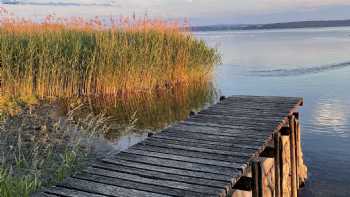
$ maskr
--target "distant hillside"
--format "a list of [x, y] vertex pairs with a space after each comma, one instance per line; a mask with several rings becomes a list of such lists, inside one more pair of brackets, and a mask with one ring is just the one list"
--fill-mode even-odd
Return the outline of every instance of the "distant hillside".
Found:
[[191, 27], [192, 32], [193, 31], [216, 31], [237, 30], [248, 30], [269, 29], [279, 29], [300, 28], [310, 28], [329, 27], [333, 27], [350, 26], [350, 20], [331, 20], [327, 21], [304, 21], [292, 22], [278, 23], [264, 24], [242, 25], [219, 25], [199, 26], [195, 26]]

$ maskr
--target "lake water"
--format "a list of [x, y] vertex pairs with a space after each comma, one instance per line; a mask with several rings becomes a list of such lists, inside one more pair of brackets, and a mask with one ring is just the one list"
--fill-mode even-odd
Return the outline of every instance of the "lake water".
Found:
[[221, 95], [267, 95], [290, 96], [300, 96], [304, 98], [304, 105], [301, 109], [302, 141], [304, 156], [309, 169], [309, 178], [305, 187], [301, 192], [301, 196], [307, 197], [314, 196], [350, 196], [350, 57], [350, 28], [323, 28], [319, 29], [264, 30], [254, 31], [212, 32], [195, 33], [197, 37], [206, 40], [209, 45], [217, 47], [223, 56], [223, 64], [216, 68], [215, 86]]
[[[200, 86], [195, 89], [185, 90], [180, 94], [176, 91], [171, 92], [156, 99], [145, 106], [141, 105], [141, 111], [146, 112], [140, 117], [149, 117], [142, 122], [157, 126], [186, 118], [189, 111], [193, 109], [197, 110], [212, 102], [220, 95], [259, 95], [296, 96], [304, 98], [304, 105], [301, 109], [302, 142], [304, 155], [309, 171], [309, 178], [306, 185], [300, 192], [301, 197], [320, 197], [339, 196], [346, 197], [350, 196], [350, 60], [350, 28], [323, 28], [321, 29], [305, 29], [216, 32], [209, 32], [195, 33], [195, 36], [206, 41], [210, 46], [217, 47], [223, 57], [223, 64], [217, 66], [215, 73], [214, 86], [216, 94], [211, 92], [211, 87]], [[146, 133], [129, 133], [115, 140], [115, 149], [122, 150], [146, 138]], [[125, 110], [132, 112], [136, 109], [140, 108], [140, 104], [136, 104], [132, 110]], [[119, 109], [131, 108], [127, 105]]]

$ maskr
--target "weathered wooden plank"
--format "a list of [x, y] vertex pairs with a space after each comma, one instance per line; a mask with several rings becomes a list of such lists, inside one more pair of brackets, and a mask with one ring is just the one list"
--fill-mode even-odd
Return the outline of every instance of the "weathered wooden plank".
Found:
[[195, 139], [209, 141], [218, 142], [222, 142], [234, 144], [241, 144], [239, 143], [251, 144], [256, 145], [256, 144], [260, 145], [261, 142], [265, 142], [266, 138], [267, 138], [272, 135], [266, 135], [262, 138], [263, 137], [259, 138], [252, 136], [224, 136], [208, 134], [198, 133], [192, 132], [180, 131], [172, 130], [174, 131], [169, 131], [156, 134], [155, 136], [166, 137], [178, 137], [182, 138]]
[[228, 181], [219, 181], [202, 178], [193, 177], [187, 176], [168, 173], [149, 170], [150, 169], [143, 169], [132, 167], [106, 163], [98, 162], [94, 162], [96, 163], [93, 163], [91, 168], [105, 169], [106, 170], [132, 174], [147, 178], [155, 178], [158, 180], [165, 180], [174, 181], [192, 184], [204, 186], [216, 187], [217, 188], [222, 189], [222, 186], [230, 182]]
[[204, 172], [194, 171], [183, 169], [179, 169], [163, 166], [148, 164], [135, 162], [131, 162], [129, 161], [106, 158], [102, 160], [104, 161], [102, 162], [107, 163], [126, 166], [133, 167], [141, 169], [148, 169], [154, 171], [164, 172], [169, 173], [185, 176], [201, 178], [209, 179], [213, 180], [222, 181], [234, 182], [235, 178], [240, 175], [240, 173], [236, 173], [238, 174], [232, 176], [228, 175], [224, 175], [212, 173]]
[[[174, 184], [168, 183], [171, 181], [163, 181], [172, 185], [166, 187], [164, 184], [160, 186], [161, 182], [152, 181], [152, 179], [149, 179], [150, 183], [140, 183], [142, 180], [141, 176], [137, 182], [113, 177], [118, 175], [116, 174], [118, 173], [110, 172], [109, 176], [99, 175], [87, 173], [79, 173], [73, 177], [81, 180], [91, 181], [95, 183], [99, 183], [104, 184], [120, 187], [127, 188], [131, 188], [135, 190], [148, 192], [156, 194], [168, 195], [173, 196], [192, 196], [197, 197], [214, 195], [215, 194], [219, 194], [224, 191], [223, 189], [211, 188], [207, 187], [207, 193], [204, 193], [204, 188], [199, 188], [200, 186], [196, 188], [190, 188], [188, 184], [186, 188], [184, 185], [186, 184], [178, 185], [176, 189]], [[189, 190], [199, 190], [203, 192], [194, 192]], [[153, 184], [156, 182], [158, 184]], [[178, 188], [183, 187], [180, 189]]]
[[292, 97], [288, 97], [262, 96], [231, 96], [221, 102], [219, 103], [231, 103], [233, 104], [238, 103], [233, 101], [238, 101], [241, 103], [245, 103], [250, 102], [259, 104], [259, 102], [262, 103], [283, 103], [296, 102], [302, 98]]
[[218, 113], [224, 115], [224, 114], [230, 116], [242, 116], [246, 115], [248, 118], [249, 116], [256, 117], [266, 115], [266, 117], [279, 117], [283, 116], [290, 115], [293, 110], [295, 106], [294, 104], [287, 105], [273, 106], [266, 106], [263, 108], [260, 106], [249, 105], [248, 107], [243, 105], [244, 106], [239, 106], [239, 107], [231, 105], [221, 105], [219, 104], [212, 107], [210, 107], [199, 112], [197, 113], [200, 114], [209, 114], [213, 113], [214, 114]]
[[175, 148], [184, 150], [197, 151], [197, 152], [210, 153], [229, 156], [234, 156], [238, 157], [241, 156], [245, 157], [249, 157], [253, 156], [252, 152], [249, 150], [248, 149], [244, 152], [234, 152], [228, 151], [218, 150], [203, 148], [193, 147], [189, 146], [185, 146], [173, 144], [171, 144], [159, 143], [155, 142], [148, 141], [143, 143], [146, 145], [148, 145], [166, 148]]
[[[221, 154], [229, 155], [234, 156], [250, 156], [254, 155], [253, 153], [262, 151], [265, 143], [267, 143], [267, 142], [270, 138], [265, 142], [253, 143], [261, 146], [258, 147], [253, 147], [249, 148], [248, 149], [249, 145], [246, 145], [246, 147], [239, 147], [240, 144], [244, 143], [248, 144], [251, 142], [247, 141], [237, 141], [229, 147], [229, 146], [214, 145], [208, 144], [209, 145], [197, 143], [199, 144], [197, 144], [185, 141], [180, 141], [163, 139], [159, 139], [153, 138], [154, 139], [149, 139], [143, 142], [142, 144], [146, 145], [164, 147], [172, 148], [176, 148], [188, 150], [192, 150], [202, 152]], [[234, 146], [237, 145], [238, 147]]]
[[[216, 106], [222, 108], [241, 109], [244, 111], [253, 110], [264, 110], [277, 111], [273, 109], [280, 109], [284, 107], [290, 107], [290, 108], [294, 107], [297, 103], [290, 102], [286, 103], [278, 102], [273, 103], [265, 102], [260, 103], [248, 102], [236, 102], [238, 103], [230, 102], [220, 102], [215, 105], [210, 106], [206, 109], [214, 109]], [[289, 108], [287, 108], [282, 109], [285, 110]]]
[[210, 112], [212, 111], [203, 111], [197, 114], [200, 114], [192, 117], [205, 118], [224, 118], [228, 120], [230, 119], [234, 121], [251, 121], [262, 122], [264, 121], [260, 118], [262, 117], [266, 117], [266, 121], [274, 121], [281, 120], [286, 117], [290, 113], [286, 112], [282, 114], [275, 114], [274, 112], [258, 113], [251, 112], [249, 113], [242, 112], [238, 113], [227, 111], [219, 112], [221, 111]]
[[256, 132], [259, 130], [254, 127], [252, 127], [256, 129], [250, 129], [239, 127], [236, 129], [227, 129], [223, 128], [211, 127], [195, 125], [188, 125], [179, 123], [175, 125], [170, 128], [163, 130], [163, 132], [167, 131], [171, 129], [172, 130], [188, 132], [200, 133], [205, 134], [214, 134], [220, 136], [235, 136], [235, 137], [244, 135], [245, 136], [261, 137], [265, 137], [270, 134], [271, 130], [264, 132]]
[[52, 187], [45, 189], [44, 189], [43, 193], [50, 195], [60, 196], [61, 197], [106, 197], [106, 195], [104, 195], [93, 193], [86, 192], [74, 189], [69, 189], [69, 188], [53, 186], [54, 187]]
[[240, 108], [241, 107], [243, 109], [250, 108], [269, 109], [273, 109], [279, 106], [292, 106], [297, 105], [301, 102], [300, 101], [296, 101], [294, 102], [289, 100], [287, 101], [281, 101], [283, 100], [275, 101], [267, 101], [259, 100], [261, 101], [253, 100], [249, 100], [247, 99], [234, 101], [229, 99], [228, 100], [220, 102], [219, 102], [215, 105], [210, 106], [209, 109], [210, 107], [221, 106], [228, 106], [236, 108]]
[[253, 122], [256, 120], [246, 120], [246, 122], [243, 122], [235, 120], [220, 119], [210, 118], [205, 118], [193, 117], [186, 120], [187, 121], [200, 123], [211, 124], [216, 124], [224, 126], [242, 126], [244, 125], [249, 126], [253, 125], [257, 128], [261, 129], [261, 131], [265, 131], [268, 129], [266, 128], [271, 128], [271, 125], [275, 125], [276, 126], [282, 123], [282, 121], [261, 122]]
[[258, 123], [271, 124], [275, 123], [279, 123], [283, 117], [277, 118], [275, 117], [267, 119], [268, 118], [264, 119], [260, 117], [246, 116], [239, 117], [233, 116], [216, 115], [198, 114], [198, 115], [188, 118], [188, 120], [198, 120], [215, 121], [213, 120], [220, 121], [231, 122], [232, 126], [236, 122], [247, 124]]
[[156, 135], [169, 135], [173, 134], [174, 135], [178, 134], [183, 135], [181, 134], [196, 135], [215, 136], [222, 138], [233, 139], [246, 139], [244, 140], [250, 139], [248, 140], [262, 141], [267, 137], [271, 135], [271, 130], [270, 133], [266, 133], [260, 132], [262, 133], [257, 133], [257, 135], [254, 135], [252, 131], [247, 131], [246, 133], [243, 129], [241, 132], [242, 133], [221, 133], [212, 131], [198, 130], [184, 130], [175, 128], [171, 128], [171, 129], [164, 130], [164, 131]]
[[155, 140], [163, 140], [168, 143], [171, 141], [177, 142], [176, 141], [188, 143], [189, 145], [195, 143], [195, 144], [206, 145], [209, 147], [210, 145], [215, 146], [232, 148], [236, 148], [237, 150], [246, 149], [252, 149], [256, 150], [260, 148], [260, 146], [258, 145], [254, 145], [250, 143], [241, 144], [243, 143], [224, 142], [212, 141], [205, 139], [199, 139], [185, 138], [181, 136], [176, 136], [158, 135], [154, 135], [151, 139], [147, 139], [150, 141]]
[[[203, 140], [221, 142], [230, 143], [235, 144], [233, 143], [238, 144], [242, 143], [245, 144], [261, 145], [261, 142], [265, 142], [267, 140], [265, 139], [249, 137], [238, 137], [218, 136], [212, 135], [206, 134], [208, 135], [198, 133], [184, 132], [180, 132], [176, 133], [174, 130], [174, 132], [170, 132], [160, 133], [156, 135], [159, 136], [166, 136], [181, 137], [186, 138]], [[267, 135], [266, 138], [268, 137]]]
[[255, 102], [248, 101], [250, 102], [244, 101], [246, 102], [241, 101], [233, 102], [232, 101], [228, 102], [224, 101], [226, 102], [221, 102], [215, 105], [208, 107], [207, 109], [225, 108], [227, 109], [229, 108], [233, 110], [242, 109], [242, 111], [264, 110], [268, 110], [272, 112], [276, 112], [278, 110], [282, 110], [282, 112], [287, 112], [284, 110], [290, 110], [300, 105], [301, 101], [293, 102], [289, 102], [289, 101], [282, 103], [284, 102], [263, 102], [257, 101], [259, 102], [253, 101]]
[[[201, 111], [205, 112], [205, 110], [216, 112], [232, 111], [232, 115], [238, 113], [236, 114], [241, 114], [245, 112], [249, 114], [255, 111], [255, 112], [259, 113], [260, 112], [265, 112], [269, 111], [274, 114], [279, 114], [283, 112], [288, 115], [295, 106], [295, 104], [275, 104], [271, 105], [269, 104], [265, 104], [265, 106], [258, 105], [245, 103], [240, 106], [229, 104], [222, 104], [220, 103], [216, 105]], [[243, 109], [240, 111], [236, 110], [238, 109]], [[268, 115], [266, 116], [270, 116], [272, 115]], [[218, 111], [213, 111], [216, 110]]]
[[191, 157], [181, 156], [169, 154], [160, 153], [134, 149], [130, 149], [123, 151], [123, 152], [145, 156], [161, 158], [179, 161], [202, 164], [218, 166], [232, 168], [238, 169], [236, 168], [241, 168], [244, 163], [228, 162], [219, 161], [206, 159], [195, 158]]
[[258, 99], [260, 101], [264, 100], [269, 101], [274, 101], [272, 102], [281, 101], [291, 101], [303, 99], [300, 97], [296, 97], [278, 96], [260, 96], [242, 95], [232, 95], [234, 96], [226, 97], [228, 98], [224, 100], [233, 100], [237, 99], [250, 100], [254, 100]]
[[288, 113], [290, 111], [285, 111], [291, 109], [297, 105], [297, 103], [260, 103], [248, 102], [244, 102], [238, 103], [240, 102], [235, 103], [231, 102], [229, 103], [221, 102], [211, 106], [201, 111], [217, 109], [219, 109], [218, 111], [222, 110], [221, 109], [227, 110], [238, 111], [238, 109], [242, 109], [242, 112], [262, 111], [268, 111], [280, 113], [278, 112], [286, 112]]
[[[177, 181], [163, 180], [158, 179], [158, 177], [147, 178], [142, 176], [127, 173], [123, 172], [119, 172], [107, 170], [96, 168], [89, 168], [83, 171], [83, 172], [87, 174], [80, 174], [75, 177], [91, 177], [96, 179], [94, 180], [110, 180], [110, 182], [114, 183], [118, 186], [122, 186], [123, 187], [122, 183], [129, 187], [134, 186], [132, 188], [159, 193], [162, 189], [164, 194], [172, 194], [168, 191], [172, 190], [174, 195], [181, 195], [185, 193], [189, 194], [194, 192], [212, 194], [214, 195], [220, 193], [224, 192], [224, 187], [219, 188], [210, 186], [205, 186], [194, 184], [185, 183]], [[148, 185], [150, 185], [154, 188], [147, 188]], [[131, 180], [131, 183], [127, 182]], [[229, 182], [225, 184], [230, 184]], [[96, 175], [98, 176], [91, 176]]]
[[272, 96], [257, 96], [239, 95], [234, 95], [236, 96], [231, 96], [221, 102], [222, 103], [238, 103], [233, 101], [240, 101], [240, 103], [248, 102], [259, 103], [296, 103], [303, 100], [302, 98], [296, 97], [290, 97]]
[[216, 105], [212, 107], [210, 107], [199, 112], [196, 114], [218, 114], [232, 116], [249, 116], [256, 117], [264, 115], [266, 115], [266, 117], [279, 117], [289, 115], [290, 108], [291, 108], [295, 105], [283, 106], [276, 106], [272, 108], [251, 107], [249, 108], [240, 108], [232, 106], [222, 105]]
[[277, 125], [281, 123], [282, 121], [266, 121], [246, 120], [245, 121], [239, 120], [232, 120], [222, 119], [210, 118], [206, 118], [194, 116], [186, 120], [186, 121], [191, 122], [201, 123], [210, 124], [215, 124], [229, 126], [241, 126], [245, 125], [248, 126], [253, 125], [262, 130], [266, 130], [266, 128], [270, 128], [272, 124], [273, 125]]
[[207, 153], [195, 151], [179, 149], [175, 148], [165, 148], [156, 146], [144, 145], [139, 144], [129, 149], [136, 149], [148, 151], [152, 152], [156, 152], [170, 154], [176, 155], [185, 156], [196, 158], [209, 159], [213, 160], [222, 161], [233, 162], [231, 161], [239, 162], [243, 162], [249, 159], [250, 156], [247, 155], [245, 156], [240, 155], [236, 156], [230, 156], [212, 153]]
[[299, 105], [296, 103], [266, 103], [268, 102], [262, 103], [247, 102], [235, 103], [227, 103], [221, 102], [214, 106], [207, 108], [209, 109], [213, 109], [216, 107], [221, 108], [242, 109], [243, 111], [256, 110], [264, 110], [277, 111], [277, 109], [281, 109], [284, 110], [293, 108], [295, 105]]
[[231, 108], [226, 109], [224, 108], [220, 108], [218, 109], [209, 109], [198, 112], [199, 115], [206, 115], [215, 117], [216, 116], [224, 116], [229, 118], [246, 119], [250, 118], [251, 119], [255, 119], [259, 120], [259, 117], [261, 120], [261, 117], [265, 117], [269, 120], [274, 120], [277, 118], [282, 118], [286, 117], [289, 113], [288, 110], [271, 111], [260, 111], [256, 110], [247, 112], [243, 111], [234, 111], [229, 109]]
[[286, 106], [280, 106], [277, 110], [276, 108], [272, 110], [271, 108], [265, 109], [259, 107], [246, 109], [242, 108], [225, 106], [217, 105], [213, 106], [215, 107], [210, 107], [199, 112], [196, 114], [211, 114], [215, 115], [215, 114], [219, 115], [238, 116], [251, 116], [256, 117], [260, 116], [275, 117], [282, 117], [287, 116], [290, 110], [291, 109]]
[[242, 98], [235, 97], [237, 98], [231, 97], [223, 101], [219, 102], [219, 104], [237, 105], [242, 104], [252, 104], [264, 107], [264, 106], [276, 104], [284, 104], [297, 103], [298, 101], [299, 100], [289, 99], [277, 99], [271, 98], [273, 99], [267, 98], [269, 99], [263, 98], [247, 98], [240, 97]]
[[[235, 125], [226, 125], [213, 123], [203, 122], [199, 122], [191, 121], [185, 120], [187, 121], [181, 121], [177, 124], [182, 124], [192, 126], [190, 125], [203, 126], [210, 128], [229, 129], [249, 130], [253, 130], [257, 132], [257, 133], [261, 133], [265, 134], [266, 133], [270, 133], [271, 131], [275, 131], [278, 126], [274, 125], [265, 125], [267, 124], [262, 125], [256, 124], [258, 125], [251, 124], [251, 125], [235, 123]], [[284, 121], [288, 122], [287, 121], [286, 118]]]
[[206, 144], [205, 142], [201, 143], [191, 142], [187, 140], [186, 141], [171, 139], [167, 139], [155, 137], [156, 138], [148, 139], [148, 140], [144, 142], [144, 144], [159, 143], [170, 145], [171, 144], [184, 146], [188, 147], [207, 148], [205, 149], [219, 150], [237, 152], [246, 152], [245, 150], [249, 151], [248, 152], [256, 151], [261, 147], [253, 146], [249, 146], [249, 145], [242, 147], [236, 147], [235, 145], [239, 146], [239, 143], [232, 144], [231, 146], [225, 146], [218, 144]]
[[[225, 115], [217, 114], [213, 114], [202, 112], [203, 113], [198, 113], [198, 115], [191, 117], [194, 118], [207, 118], [212, 119], [212, 118], [229, 120], [236, 121], [253, 121], [257, 122], [274, 121], [280, 121], [281, 119], [282, 118], [286, 116], [264, 116], [264, 118], [261, 117], [263, 116], [258, 116], [258, 114], [250, 115], [248, 114], [240, 114], [242, 115], [235, 114]], [[251, 113], [253, 114], [253, 112]]]
[[123, 152], [119, 154], [114, 158], [129, 161], [133, 161], [141, 163], [156, 165], [161, 166], [165, 166], [178, 169], [184, 169], [194, 171], [202, 172], [206, 172], [224, 175], [234, 175], [241, 171], [242, 171], [245, 166], [242, 164], [241, 166], [237, 166], [237, 168], [233, 168], [217, 166], [213, 165], [205, 164], [201, 164], [186, 162], [167, 159], [138, 155]]
[[256, 132], [267, 132], [275, 129], [276, 127], [276, 125], [265, 125], [267, 124], [261, 125], [257, 124], [257, 125], [252, 124], [250, 125], [235, 123], [235, 125], [227, 125], [212, 123], [204, 122], [200, 122], [185, 120], [187, 121], [180, 121], [178, 124], [192, 125], [209, 127], [210, 128], [214, 128], [231, 129], [250, 130], [256, 130]]
[[116, 197], [168, 197], [171, 195], [166, 195], [160, 194], [144, 191], [138, 190], [128, 187], [120, 187], [113, 185], [96, 182], [89, 180], [84, 180], [76, 178], [68, 178], [62, 183], [57, 185], [59, 186], [77, 190], [89, 193], [109, 196]]

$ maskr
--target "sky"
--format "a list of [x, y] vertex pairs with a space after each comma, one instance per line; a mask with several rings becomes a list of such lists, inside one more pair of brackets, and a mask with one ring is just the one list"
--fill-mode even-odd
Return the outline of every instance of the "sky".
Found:
[[292, 21], [309, 20], [321, 20], [350, 19], [350, 0], [16, 0], [20, 4], [14, 5], [3, 4], [4, 2], [12, 0], [0, 0], [0, 7], [3, 7], [18, 16], [29, 17], [39, 17], [54, 13], [59, 16], [80, 16], [85, 17], [100, 16], [104, 17], [115, 16], [131, 16], [135, 13], [138, 16], [146, 16], [167, 19], [178, 19], [189, 18], [192, 25], [229, 24], [249, 24], [268, 23]]

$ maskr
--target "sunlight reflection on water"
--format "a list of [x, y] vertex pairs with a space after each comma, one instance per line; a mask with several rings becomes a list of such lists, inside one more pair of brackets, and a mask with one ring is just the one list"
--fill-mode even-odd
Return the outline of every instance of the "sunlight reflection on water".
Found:
[[348, 109], [345, 105], [343, 105], [341, 100], [334, 99], [331, 101], [327, 100], [325, 101], [323, 100], [319, 101], [318, 105], [315, 109], [312, 116], [314, 117], [315, 125], [319, 125], [320, 126], [318, 127], [323, 129], [318, 131], [328, 133], [342, 137], [349, 137], [349, 133], [346, 132], [344, 127], [348, 126], [350, 125], [347, 125], [349, 114], [347, 113]]

